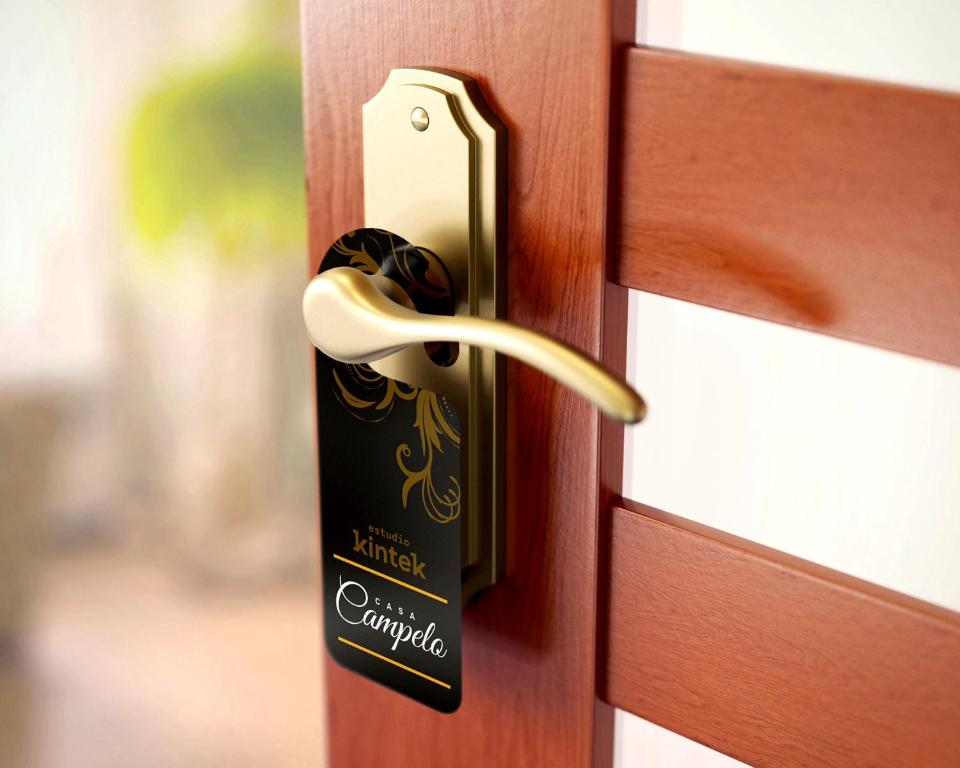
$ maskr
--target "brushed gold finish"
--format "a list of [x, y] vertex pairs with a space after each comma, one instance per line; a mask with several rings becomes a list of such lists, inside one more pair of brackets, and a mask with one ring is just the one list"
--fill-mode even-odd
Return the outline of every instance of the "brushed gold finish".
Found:
[[[506, 230], [506, 129], [485, 104], [475, 81], [455, 73], [427, 68], [393, 69], [379, 92], [363, 108], [364, 226], [392, 231], [407, 241], [438, 256], [449, 274], [454, 290], [454, 316], [423, 315], [414, 312], [408, 299], [389, 278], [341, 268], [327, 270], [310, 284], [304, 298], [304, 316], [311, 339], [328, 355], [344, 361], [368, 361], [376, 373], [445, 396], [460, 416], [463, 507], [461, 519], [464, 602], [502, 578], [505, 571], [504, 398], [505, 366], [500, 351], [539, 368], [586, 397], [615, 418], [632, 423], [643, 416], [643, 401], [625, 383], [572, 347], [554, 339], [505, 322], [504, 245]], [[428, 357], [422, 342], [457, 341], [465, 346], [451, 366], [438, 366]]]
[[303, 313], [308, 334], [312, 342], [327, 355], [345, 363], [367, 363], [382, 359], [412, 344], [434, 341], [448, 341], [495, 350], [537, 368], [587, 399], [611, 417], [626, 423], [635, 423], [643, 417], [645, 408], [642, 398], [621, 379], [578, 350], [546, 335], [505, 321], [471, 317], [422, 314], [394, 302], [381, 293], [368, 276], [350, 266], [327, 270], [312, 280], [304, 294]]
[[[455, 288], [455, 315], [495, 319], [505, 314], [504, 291], [498, 269], [502, 259], [505, 230], [505, 128], [484, 103], [474, 81], [459, 74], [431, 69], [393, 69], [382, 88], [363, 108], [364, 226], [389, 230], [441, 257]], [[503, 363], [493, 350], [475, 347], [463, 350], [452, 366], [440, 367], [431, 361], [421, 344], [413, 344], [371, 364], [377, 373], [445, 395], [455, 407], [461, 418], [461, 470], [464, 497], [462, 553], [464, 600], [500, 579], [505, 572], [503, 435], [504, 431]], [[415, 131], [414, 110], [427, 112], [428, 128]]]

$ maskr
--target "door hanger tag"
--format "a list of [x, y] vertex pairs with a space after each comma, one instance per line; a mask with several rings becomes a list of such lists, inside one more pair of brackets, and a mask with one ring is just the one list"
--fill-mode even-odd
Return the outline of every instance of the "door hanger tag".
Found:
[[[330, 654], [340, 665], [440, 711], [453, 713], [461, 702], [461, 419], [445, 394], [385, 377], [366, 364], [341, 363], [317, 351], [316, 367], [320, 476], [323, 588], [325, 639]], [[319, 271], [348, 266], [393, 281], [418, 312], [451, 315], [455, 307], [451, 279], [439, 258], [385, 230], [358, 229], [339, 238], [324, 256]], [[445, 345], [434, 345], [425, 349], [434, 361], [444, 365]]]

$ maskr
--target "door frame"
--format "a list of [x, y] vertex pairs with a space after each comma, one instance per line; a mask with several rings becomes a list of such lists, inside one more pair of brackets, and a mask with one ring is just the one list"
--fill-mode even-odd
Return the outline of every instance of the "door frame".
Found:
[[[303, 8], [304, 96], [311, 274], [329, 243], [345, 230], [362, 224], [361, 104], [377, 92], [392, 67], [434, 66], [474, 77], [488, 105], [507, 126], [508, 319], [563, 338], [623, 373], [625, 359], [626, 291], [609, 283], [611, 161], [614, 53], [634, 39], [635, 3], [618, 0], [584, 3], [577, 0], [478, 3], [473, 0], [418, 0], [404, 6], [306, 1]], [[509, 362], [507, 367], [506, 458], [507, 577], [465, 610], [463, 632], [463, 704], [453, 716], [436, 713], [326, 662], [331, 765], [526, 765], [563, 766], [609, 765], [612, 758], [612, 709], [597, 698], [601, 579], [601, 514], [619, 491], [623, 430], [601, 421], [595, 409], [538, 373]]]
[[[508, 130], [508, 318], [569, 341], [622, 374], [626, 355], [626, 287], [637, 288], [960, 365], [960, 317], [949, 301], [960, 285], [960, 97], [634, 47], [635, 2], [418, 0], [399, 6], [304, 0], [302, 27], [311, 275], [330, 241], [362, 222], [361, 108], [395, 66], [434, 66], [471, 76]], [[939, 764], [960, 752], [960, 616], [619, 497], [623, 460], [623, 430], [535, 371], [507, 364], [506, 502], [508, 576], [464, 611], [462, 707], [453, 715], [438, 714], [326, 661], [330, 757], [333, 766], [611, 766], [614, 705], [755, 765]], [[791, 244], [789, 264], [747, 247], [752, 235]], [[908, 210], [924, 225], [908, 233], [890, 212]], [[817, 255], [826, 248], [840, 255], [827, 265]], [[854, 211], [864, 227], [846, 225]]]

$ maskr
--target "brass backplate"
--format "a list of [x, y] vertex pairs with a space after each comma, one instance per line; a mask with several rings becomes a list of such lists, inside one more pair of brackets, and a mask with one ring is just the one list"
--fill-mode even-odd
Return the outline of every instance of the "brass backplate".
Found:
[[[450, 272], [456, 292], [456, 313], [493, 319], [503, 317], [505, 304], [500, 262], [504, 255], [505, 219], [504, 197], [505, 128], [484, 103], [473, 80], [451, 72], [424, 68], [393, 69], [381, 90], [363, 108], [364, 226], [391, 230], [413, 244], [436, 253]], [[453, 365], [443, 367], [430, 360], [422, 345], [415, 345], [373, 364], [378, 373], [446, 395], [459, 411], [463, 424], [461, 437], [463, 602], [499, 579], [504, 572], [503, 473], [503, 363], [493, 351], [463, 347]]]

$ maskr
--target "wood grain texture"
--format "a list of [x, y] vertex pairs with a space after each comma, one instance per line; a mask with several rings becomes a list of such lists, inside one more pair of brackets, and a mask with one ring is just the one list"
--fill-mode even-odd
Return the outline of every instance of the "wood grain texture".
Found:
[[618, 280], [626, 286], [960, 365], [960, 96], [681, 54], [634, 48], [626, 52], [622, 155], [623, 173]]
[[756, 766], [956, 766], [960, 752], [960, 615], [633, 502], [624, 502], [612, 511], [609, 626], [603, 695], [609, 703]]
[[[415, 0], [405, 3], [304, 1], [303, 20], [308, 196], [312, 269], [332, 239], [362, 222], [360, 106], [378, 90], [391, 67], [425, 65], [450, 69], [475, 77], [488, 103], [508, 127], [508, 315], [513, 321], [555, 334], [592, 354], [608, 354], [614, 362], [622, 353], [600, 342], [626, 323], [622, 300], [603, 310], [608, 218], [609, 118], [613, 48], [633, 35], [633, 3], [622, 0], [601, 1]], [[508, 578], [465, 611], [463, 705], [455, 715], [437, 714], [327, 662], [331, 761], [333, 766], [577, 766], [610, 764], [611, 710], [596, 698], [598, 499], [609, 492], [598, 472], [599, 455], [617, 451], [615, 438], [602, 445], [596, 411], [536, 372], [509, 365], [507, 413]]]

